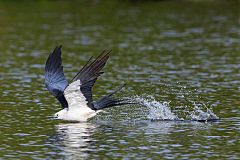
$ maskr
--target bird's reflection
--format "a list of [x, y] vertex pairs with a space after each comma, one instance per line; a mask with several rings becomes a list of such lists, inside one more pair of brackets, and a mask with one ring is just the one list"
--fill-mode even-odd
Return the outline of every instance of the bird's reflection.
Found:
[[202, 133], [203, 129], [206, 133], [206, 128], [210, 133], [211, 124], [205, 123], [186, 121], [154, 121], [144, 120], [142, 121], [138, 121], [133, 123], [124, 121], [118, 122], [111, 122], [107, 121], [95, 124], [91, 123], [77, 123], [59, 124], [55, 126], [55, 133], [50, 139], [51, 145], [58, 155], [63, 155], [67, 159], [91, 159], [94, 155], [93, 153], [105, 151], [109, 152], [113, 152], [117, 149], [121, 149], [122, 145], [118, 142], [125, 142], [126, 147], [130, 147], [126, 144], [130, 143], [134, 143], [138, 144], [139, 140], [139, 135], [145, 134], [141, 137], [141, 141], [147, 142], [146, 147], [150, 147], [147, 145], [155, 145], [156, 141], [160, 146], [162, 141], [163, 142], [175, 140], [178, 141], [178, 137], [183, 136], [197, 136]]
[[87, 152], [89, 151], [89, 147], [88, 147], [92, 141], [91, 135], [95, 132], [96, 128], [97, 127], [93, 124], [89, 123], [69, 123], [67, 124], [59, 124], [54, 127], [56, 127], [57, 139], [58, 139], [57, 142], [61, 147], [65, 155], [69, 156], [75, 159], [76, 158], [86, 158], [87, 156]]

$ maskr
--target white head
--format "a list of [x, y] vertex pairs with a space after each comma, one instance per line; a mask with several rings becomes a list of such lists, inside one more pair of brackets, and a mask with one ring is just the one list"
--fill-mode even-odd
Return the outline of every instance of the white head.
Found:
[[67, 112], [68, 114], [68, 108], [65, 108], [60, 111], [54, 114], [54, 118], [57, 119], [67, 119], [67, 114], [68, 116]]

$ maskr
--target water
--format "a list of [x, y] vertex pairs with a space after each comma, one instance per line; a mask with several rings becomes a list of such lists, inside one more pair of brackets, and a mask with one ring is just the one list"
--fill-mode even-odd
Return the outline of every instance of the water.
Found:
[[[210, 109], [204, 104], [199, 105], [194, 102], [193, 103], [193, 107], [188, 106], [179, 112], [178, 110], [171, 111], [170, 106], [169, 107], [170, 102], [165, 102], [161, 103], [155, 100], [155, 98], [151, 96], [149, 96], [146, 98], [136, 96], [132, 101], [138, 104], [146, 107], [148, 111], [146, 112], [144, 109], [145, 115], [150, 120], [157, 121], [155, 120], [163, 121], [167, 121], [165, 120], [172, 121], [195, 121], [204, 122], [218, 121], [220, 120], [218, 116]], [[176, 113], [173, 112], [176, 111]], [[185, 114], [180, 114], [183, 113]], [[144, 116], [143, 114], [142, 117]]]
[[[239, 140], [240, 112], [239, 108], [240, 82], [240, 60], [239, 1], [198, 1], [194, 0], [181, 2], [173, 1], [126, 1], [40, 1], [32, 2], [4, 1], [0, 2], [0, 86], [1, 90], [0, 115], [0, 159], [137, 159], [240, 159]], [[113, 49], [112, 54], [103, 74], [94, 87], [94, 100], [114, 90], [124, 83], [128, 84], [118, 96], [123, 97], [130, 97], [134, 100], [139, 100], [143, 105], [130, 105], [111, 108], [93, 118], [86, 123], [71, 123], [50, 119], [52, 115], [61, 109], [59, 103], [45, 90], [43, 73], [46, 59], [50, 51], [58, 44], [63, 44], [63, 62], [66, 77], [70, 80], [84, 63], [92, 56], [97, 56], [103, 49]], [[214, 118], [219, 117], [219, 121], [202, 123], [190, 120], [205, 118]], [[175, 121], [161, 121], [161, 119], [169, 119]]]

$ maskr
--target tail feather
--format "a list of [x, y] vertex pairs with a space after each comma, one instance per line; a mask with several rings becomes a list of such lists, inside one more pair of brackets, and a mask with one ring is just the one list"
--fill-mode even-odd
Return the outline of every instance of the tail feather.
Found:
[[112, 95], [113, 95], [122, 89], [126, 84], [125, 84], [121, 86], [116, 90], [108, 95], [103, 97], [97, 101], [93, 102], [93, 105], [95, 110], [99, 110], [104, 108], [108, 108], [110, 107], [124, 105], [130, 104], [134, 104], [136, 103], [130, 102], [130, 99], [124, 98], [120, 99], [112, 97]]

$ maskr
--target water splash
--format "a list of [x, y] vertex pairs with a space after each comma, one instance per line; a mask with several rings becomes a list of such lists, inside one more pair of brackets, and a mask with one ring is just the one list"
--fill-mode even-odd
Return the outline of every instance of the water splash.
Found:
[[171, 110], [169, 106], [169, 103], [171, 102], [164, 102], [163, 104], [155, 100], [155, 98], [151, 96], [146, 97], [148, 98], [138, 97], [138, 96], [134, 98], [134, 100], [144, 106], [148, 107], [149, 111], [147, 118], [153, 120], [178, 120], [178, 118]]
[[[192, 103], [192, 107], [190, 106], [185, 106], [183, 111], [185, 116], [183, 117], [181, 117], [181, 113], [173, 112], [170, 107], [170, 102], [164, 102], [162, 103], [156, 100], [155, 99], [153, 96], [147, 96], [147, 98], [144, 98], [140, 96], [137, 96], [133, 98], [134, 101], [148, 108], [148, 114], [146, 115], [148, 119], [153, 120], [175, 120], [182, 121], [186, 120], [197, 121], [211, 121], [218, 120], [219, 118], [214, 112], [203, 103], [190, 102]], [[188, 110], [192, 109], [191, 110], [191, 111]]]
[[[218, 120], [219, 118], [212, 110], [212, 109], [207, 107], [204, 103], [199, 103], [197, 104], [196, 102], [192, 102], [193, 104], [193, 111], [189, 112], [189, 115], [187, 115], [187, 118], [192, 120], [199, 121], [205, 121], [214, 120]], [[205, 109], [206, 111], [203, 110]]]

